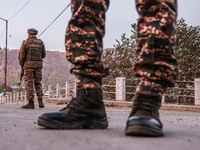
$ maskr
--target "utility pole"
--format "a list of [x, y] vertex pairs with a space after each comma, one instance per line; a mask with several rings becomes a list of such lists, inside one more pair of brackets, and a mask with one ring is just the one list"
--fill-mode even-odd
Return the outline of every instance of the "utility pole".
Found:
[[5, 21], [6, 23], [6, 38], [5, 51], [5, 65], [4, 78], [4, 95], [6, 93], [6, 89], [7, 81], [6, 82], [7, 76], [7, 44], [8, 30], [8, 20], [1, 18], [0, 19]]

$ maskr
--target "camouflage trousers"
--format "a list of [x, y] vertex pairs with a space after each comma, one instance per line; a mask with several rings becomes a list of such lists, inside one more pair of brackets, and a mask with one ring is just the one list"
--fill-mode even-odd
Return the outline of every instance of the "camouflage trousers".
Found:
[[[138, 60], [135, 66], [134, 70], [139, 79], [136, 91], [136, 93], [161, 96], [165, 91], [168, 86], [174, 86], [178, 73], [178, 65], [174, 53], [174, 44], [176, 37], [177, 0], [135, 0], [138, 13], [139, 13], [139, 18], [137, 32], [137, 54]], [[103, 46], [102, 39], [105, 33], [105, 14], [109, 5], [109, 0], [71, 0], [72, 16], [67, 28], [65, 41], [66, 51], [66, 58], [72, 63], [71, 72], [76, 75], [76, 80], [78, 88], [88, 89], [89, 88], [101, 88], [102, 84], [102, 77], [108, 75], [108, 66], [102, 62], [101, 57]]]
[[[42, 69], [25, 69], [24, 72], [24, 77], [26, 89], [27, 100], [33, 100], [34, 96], [34, 89], [35, 86], [35, 90], [38, 98], [42, 98], [43, 94], [41, 80], [42, 82]], [[34, 86], [33, 88], [33, 83], [34, 85]]]

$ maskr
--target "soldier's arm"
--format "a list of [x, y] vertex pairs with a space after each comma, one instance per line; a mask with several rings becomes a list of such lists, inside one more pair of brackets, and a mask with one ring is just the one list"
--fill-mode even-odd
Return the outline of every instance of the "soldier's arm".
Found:
[[18, 55], [19, 63], [21, 66], [22, 67], [23, 67], [26, 59], [26, 50], [25, 41], [23, 41], [22, 46], [21, 44], [20, 50]]
[[45, 58], [46, 56], [46, 52], [44, 43], [42, 41], [42, 48], [43, 46], [42, 54], [42, 58]]

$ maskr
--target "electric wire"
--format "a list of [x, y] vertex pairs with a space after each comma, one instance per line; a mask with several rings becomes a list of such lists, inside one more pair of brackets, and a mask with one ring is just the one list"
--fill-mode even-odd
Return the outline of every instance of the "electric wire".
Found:
[[7, 20], [11, 20], [13, 18], [20, 12], [28, 5], [31, 0], [29, 0], [23, 7], [12, 16]]
[[[12, 19], [13, 18], [20, 12], [28, 5], [31, 0], [29, 0], [22, 8], [13, 15], [8, 19], [7, 20], [7, 21]], [[6, 26], [0, 36], [0, 39], [2, 37], [4, 32], [5, 32], [6, 28]]]
[[49, 24], [45, 29], [38, 37], [39, 38], [51, 25], [59, 18], [70, 5], [70, 3], [66, 6], [68, 7], [65, 7], [63, 11]]
[[0, 40], [2, 38], [4, 31], [5, 33], [6, 28], [5, 26], [0, 36]]
[[[63, 11], [49, 24], [45, 29], [38, 37], [39, 37], [53, 24], [65, 11], [70, 5], [70, 3], [66, 6], [68, 7], [65, 7]], [[20, 12], [29, 4], [31, 0], [29, 0], [23, 7], [8, 19], [9, 20], [13, 19], [16, 15]], [[1, 32], [0, 39], [2, 37], [3, 33], [4, 33], [6, 28], [5, 27], [2, 33]]]

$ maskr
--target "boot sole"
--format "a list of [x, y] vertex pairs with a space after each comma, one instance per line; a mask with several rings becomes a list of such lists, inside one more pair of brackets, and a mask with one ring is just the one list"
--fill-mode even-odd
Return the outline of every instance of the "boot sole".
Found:
[[108, 127], [108, 124], [107, 117], [106, 117], [102, 119], [95, 118], [88, 120], [83, 120], [72, 123], [61, 122], [56, 120], [52, 120], [44, 118], [39, 117], [38, 121], [37, 122], [38, 125], [46, 128], [53, 129], [104, 129]]
[[21, 109], [36, 109], [34, 107], [32, 108], [28, 107], [30, 108], [21, 107]]
[[157, 137], [161, 137], [163, 136], [163, 132], [162, 129], [154, 128], [146, 126], [136, 125], [138, 126], [131, 126], [126, 128], [125, 133], [126, 135], [135, 136], [142, 136]]

